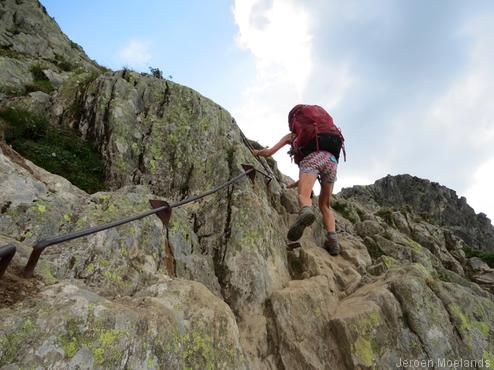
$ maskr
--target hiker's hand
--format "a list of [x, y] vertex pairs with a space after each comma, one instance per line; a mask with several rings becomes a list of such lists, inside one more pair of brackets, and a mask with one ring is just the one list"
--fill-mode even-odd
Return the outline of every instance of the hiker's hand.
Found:
[[298, 186], [298, 181], [294, 182], [293, 182], [287, 185], [287, 187], [288, 189], [295, 188]]
[[267, 148], [266, 148], [258, 150], [254, 149], [253, 148], [252, 153], [256, 156], [265, 156], [263, 157], [269, 156], [269, 152]]

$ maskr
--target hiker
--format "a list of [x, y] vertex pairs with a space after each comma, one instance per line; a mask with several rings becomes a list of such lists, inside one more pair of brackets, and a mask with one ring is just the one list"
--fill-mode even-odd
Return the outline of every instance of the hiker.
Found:
[[287, 186], [290, 188], [298, 187], [298, 200], [300, 208], [299, 214], [295, 222], [290, 228], [287, 236], [290, 241], [295, 241], [301, 238], [305, 228], [314, 222], [315, 216], [312, 206], [311, 195], [316, 179], [320, 179], [321, 189], [319, 197], [319, 208], [323, 217], [323, 221], [326, 231], [326, 237], [323, 247], [332, 255], [339, 255], [340, 247], [337, 239], [335, 225], [335, 218], [330, 206], [330, 202], [334, 184], [336, 180], [337, 166], [342, 148], [346, 161], [346, 154], [344, 148], [344, 138], [339, 129], [334, 125], [332, 117], [321, 107], [316, 105], [300, 105], [295, 106], [289, 113], [288, 118], [290, 132], [281, 138], [279, 142], [272, 147], [259, 150], [253, 150], [253, 154], [266, 157], [274, 154], [285, 145], [292, 144], [289, 153], [299, 168], [299, 180]]

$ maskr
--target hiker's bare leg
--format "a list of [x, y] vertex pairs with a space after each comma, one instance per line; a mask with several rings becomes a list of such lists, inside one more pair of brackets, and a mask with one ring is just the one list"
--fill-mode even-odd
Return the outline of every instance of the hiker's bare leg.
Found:
[[307, 206], [312, 206], [312, 201], [310, 197], [313, 187], [317, 178], [317, 176], [313, 174], [309, 173], [305, 173], [301, 172], [299, 176], [298, 187], [298, 199], [300, 208]]
[[298, 184], [298, 197], [300, 210], [297, 218], [288, 231], [287, 238], [291, 241], [295, 241], [302, 237], [305, 228], [311, 225], [315, 219], [315, 215], [312, 206], [312, 201], [310, 197], [313, 186], [317, 178], [316, 175], [300, 172]]
[[335, 217], [333, 212], [330, 206], [331, 195], [333, 190], [334, 183], [325, 183], [321, 185], [321, 192], [319, 198], [319, 207], [323, 216], [323, 222], [326, 229], [326, 239], [323, 246], [331, 255], [335, 256], [340, 254], [340, 247], [337, 238], [335, 230]]
[[335, 232], [335, 219], [334, 214], [330, 206], [331, 199], [334, 183], [325, 183], [321, 185], [321, 191], [319, 197], [319, 207], [323, 217], [323, 222], [326, 230], [330, 232]]

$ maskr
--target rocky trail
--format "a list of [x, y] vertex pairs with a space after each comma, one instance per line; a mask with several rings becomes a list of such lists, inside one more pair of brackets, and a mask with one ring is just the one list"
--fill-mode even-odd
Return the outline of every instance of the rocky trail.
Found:
[[[247, 178], [197, 201], [174, 209], [167, 228], [155, 215], [45, 249], [31, 279], [20, 277], [33, 246], [39, 240], [85, 229], [149, 210], [152, 198], [176, 203], [222, 184], [245, 171], [241, 165], [249, 163], [267, 172], [253, 157], [237, 124], [226, 110], [188, 87], [131, 70], [111, 71], [97, 65], [63, 33], [37, 0], [0, 1], [0, 245], [14, 244], [18, 250], [0, 283], [0, 369], [85, 369], [395, 369], [403, 360], [418, 360], [421, 368], [450, 369], [446, 360], [462, 360], [461, 368], [494, 366], [494, 270], [480, 258], [467, 255], [473, 250], [483, 256], [494, 252], [494, 228], [485, 215], [475, 213], [455, 192], [432, 182], [408, 175], [388, 176], [371, 185], [345, 189], [332, 199], [342, 253], [334, 258], [322, 249], [322, 222], [318, 218], [300, 240], [301, 248], [287, 248], [286, 231], [298, 212], [295, 190], [285, 189], [289, 181], [269, 158], [266, 162], [275, 179], [257, 176], [253, 185]], [[100, 171], [90, 166], [81, 171], [85, 176], [69, 180], [44, 169], [52, 158], [60, 159], [62, 170], [82, 155], [82, 161], [93, 165], [99, 157], [104, 171], [100, 183], [84, 181]], [[80, 144], [66, 145], [62, 151], [58, 132], [71, 129], [93, 153], [88, 157], [72, 150]], [[26, 131], [56, 141], [46, 159], [30, 140], [21, 142]]]

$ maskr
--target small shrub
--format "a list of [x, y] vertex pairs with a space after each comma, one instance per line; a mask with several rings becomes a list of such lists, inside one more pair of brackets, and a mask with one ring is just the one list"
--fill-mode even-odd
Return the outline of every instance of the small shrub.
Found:
[[32, 84], [26, 86], [26, 91], [27, 93], [35, 91], [42, 91], [49, 94], [54, 90], [53, 86], [50, 80], [46, 76], [43, 71], [40, 65], [33, 65], [30, 69], [34, 80]]
[[33, 79], [41, 81], [48, 80], [48, 79], [44, 73], [42, 67], [39, 65], [34, 65], [32, 66], [31, 66], [30, 70], [33, 76]]
[[161, 70], [158, 68], [149, 67], [150, 72], [152, 76], [159, 79], [163, 79], [163, 75]]
[[77, 66], [74, 65], [65, 59], [62, 55], [56, 54], [55, 55], [55, 59], [54, 63], [62, 70], [68, 72], [73, 71]]
[[382, 218], [385, 222], [391, 226], [395, 226], [393, 218], [393, 214], [394, 210], [390, 208], [386, 207], [381, 207], [376, 213], [376, 215]]
[[49, 81], [34, 81], [33, 84], [26, 85], [26, 93], [34, 92], [37, 91], [41, 91], [45, 93], [50, 94], [54, 89], [52, 83]]
[[70, 41], [70, 45], [72, 49], [81, 50], [80, 46], [76, 43], [72, 41]]

